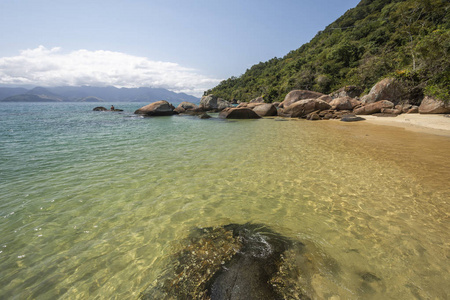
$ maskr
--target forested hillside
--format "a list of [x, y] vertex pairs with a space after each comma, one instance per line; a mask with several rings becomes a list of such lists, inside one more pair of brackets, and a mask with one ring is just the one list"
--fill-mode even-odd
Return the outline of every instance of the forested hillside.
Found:
[[426, 94], [449, 102], [450, 70], [450, 0], [362, 0], [356, 7], [347, 11], [344, 15], [320, 32], [308, 43], [280, 58], [276, 58], [254, 65], [239, 77], [232, 77], [223, 81], [216, 87], [204, 93], [212, 93], [222, 98], [248, 101], [256, 97], [263, 96], [266, 102], [281, 101], [287, 93], [294, 89], [306, 89], [325, 93], [329, 93], [346, 85], [357, 85], [367, 90], [383, 77], [392, 76], [397, 77], [404, 85], [403, 99], [416, 101]]

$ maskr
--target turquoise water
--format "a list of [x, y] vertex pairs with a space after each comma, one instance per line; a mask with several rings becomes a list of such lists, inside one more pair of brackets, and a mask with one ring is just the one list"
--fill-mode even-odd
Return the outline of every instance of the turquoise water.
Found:
[[[179, 246], [177, 242], [186, 237], [193, 228], [248, 222], [263, 223], [280, 233], [291, 238], [312, 243], [336, 261], [340, 270], [338, 274], [320, 273], [313, 275], [310, 282], [317, 299], [444, 299], [449, 295], [449, 221], [450, 175], [449, 138], [408, 132], [396, 128], [334, 122], [281, 121], [277, 119], [226, 121], [216, 119], [202, 120], [192, 117], [143, 118], [134, 116], [131, 112], [145, 104], [114, 104], [124, 113], [92, 112], [93, 104], [0, 104], [0, 298], [35, 299], [134, 299], [167, 268], [167, 260]], [[379, 279], [368, 283], [361, 280], [361, 274], [373, 274]]]

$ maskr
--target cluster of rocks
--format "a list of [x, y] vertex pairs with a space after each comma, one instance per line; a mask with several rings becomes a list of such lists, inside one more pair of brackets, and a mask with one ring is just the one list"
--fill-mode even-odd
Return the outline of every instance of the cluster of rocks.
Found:
[[236, 107], [229, 101], [219, 98], [214, 95], [203, 96], [199, 105], [188, 102], [182, 102], [176, 108], [168, 102], [164, 100], [158, 101], [145, 106], [135, 111], [135, 114], [146, 116], [159, 116], [182, 115], [195, 115], [201, 118], [211, 118], [206, 112], [218, 112], [220, 118], [229, 119], [257, 119], [266, 116], [277, 116], [277, 108], [273, 104], [259, 103], [251, 103], [249, 107], [246, 107], [247, 103], [242, 103]]
[[328, 95], [308, 90], [294, 90], [287, 94], [283, 102], [265, 103], [262, 97], [255, 98], [249, 102], [243, 102], [236, 106], [233, 103], [211, 94], [203, 97], [198, 105], [188, 102], [183, 102], [176, 108], [167, 101], [158, 101], [136, 110], [135, 114], [147, 116], [165, 116], [177, 114], [197, 115], [202, 118], [210, 118], [205, 112], [219, 112], [219, 117], [226, 119], [257, 119], [263, 117], [278, 116], [292, 118], [303, 118], [309, 120], [317, 120], [340, 119], [344, 121], [352, 121], [365, 120], [360, 115], [395, 116], [405, 113], [438, 114], [450, 113], [450, 104], [430, 97], [425, 97], [419, 106], [413, 105], [402, 99], [401, 88], [396, 80], [392, 78], [386, 78], [375, 85], [368, 94], [361, 98], [357, 97], [363, 92], [361, 88], [354, 86], [346, 86]]
[[364, 120], [356, 115], [396, 116], [405, 113], [416, 113], [427, 114], [446, 113], [450, 112], [450, 105], [438, 100], [427, 97], [424, 98], [420, 106], [413, 105], [405, 101], [401, 101], [400, 87], [394, 78], [386, 78], [375, 85], [368, 94], [360, 98], [355, 95], [362, 92], [358, 87], [352, 86], [345, 87], [329, 95], [326, 95], [315, 92], [300, 90], [291, 91], [278, 106], [278, 115], [286, 117], [303, 118], [310, 120], [335, 119], [340, 119], [344, 121]]
[[189, 102], [182, 102], [175, 108], [172, 104], [164, 100], [154, 102], [150, 104], [140, 108], [133, 113], [147, 117], [160, 116], [185, 115], [195, 115], [201, 118], [209, 118], [210, 116], [206, 114], [204, 109], [193, 103]]

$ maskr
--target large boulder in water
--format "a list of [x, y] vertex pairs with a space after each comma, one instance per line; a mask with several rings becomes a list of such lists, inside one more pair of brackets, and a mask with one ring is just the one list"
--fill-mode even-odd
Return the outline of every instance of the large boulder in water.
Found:
[[439, 100], [426, 96], [422, 101], [421, 105], [419, 106], [418, 110], [420, 114], [443, 114], [450, 113], [450, 104], [449, 102], [445, 103], [444, 101]]
[[310, 99], [316, 99], [322, 96], [324, 96], [324, 94], [312, 91], [306, 90], [293, 90], [286, 95], [284, 100], [282, 103], [282, 107], [285, 108], [289, 107], [292, 104], [301, 100]]
[[101, 107], [96, 107], [92, 110], [95, 111], [108, 111], [108, 109], [104, 107], [103, 107], [99, 106]]
[[231, 119], [257, 119], [261, 118], [256, 112], [249, 108], [227, 108], [223, 110], [222, 110], [219, 115], [220, 118]]
[[212, 94], [209, 95], [205, 96], [203, 96], [200, 102], [200, 108], [201, 108], [206, 111], [221, 111], [226, 108], [234, 106], [229, 102]]
[[176, 112], [174, 112], [175, 107], [168, 102], [164, 100], [162, 100], [150, 104], [140, 108], [140, 109], [136, 110], [135, 113], [136, 114], [147, 116], [170, 116], [176, 114]]

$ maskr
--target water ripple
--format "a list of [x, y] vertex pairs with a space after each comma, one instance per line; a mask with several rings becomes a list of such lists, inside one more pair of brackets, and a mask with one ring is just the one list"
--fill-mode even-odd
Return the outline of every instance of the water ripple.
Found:
[[[335, 128], [332, 122], [321, 122], [260, 120], [253, 122], [217, 122], [184, 117], [134, 118], [128, 114], [94, 113], [87, 104], [13, 106], [9, 103], [0, 113], [2, 142], [0, 146], [0, 268], [2, 272], [0, 298], [72, 299], [77, 298], [133, 298], [167, 268], [167, 258], [177, 251], [177, 241], [186, 237], [193, 228], [246, 222], [263, 223], [294, 239], [311, 241], [336, 260], [342, 272], [332, 278], [341, 288], [341, 297], [400, 299], [411, 298], [418, 293], [425, 298], [444, 298], [449, 293], [448, 234], [449, 158], [445, 150], [450, 148], [449, 139], [404, 132], [394, 129], [387, 133], [363, 124], [345, 124]], [[378, 290], [361, 289], [361, 274], [375, 274], [386, 284]], [[325, 291], [334, 289], [317, 276], [314, 283]], [[140, 105], [124, 104], [130, 113]], [[408, 157], [400, 153], [400, 149], [408, 152]]]

